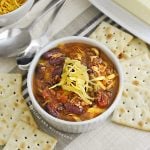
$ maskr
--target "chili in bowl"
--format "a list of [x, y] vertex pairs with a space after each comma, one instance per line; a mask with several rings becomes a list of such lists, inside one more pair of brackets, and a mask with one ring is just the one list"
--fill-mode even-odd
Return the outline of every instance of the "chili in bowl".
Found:
[[122, 73], [121, 68], [119, 62], [112, 53], [112, 52], [103, 45], [90, 39], [82, 37], [67, 37], [55, 41], [51, 43], [46, 47], [39, 52], [35, 57], [30, 67], [27, 81], [29, 94], [31, 98], [32, 103], [34, 107], [42, 116], [45, 119], [53, 126], [58, 129], [63, 131], [76, 133], [88, 131], [100, 125], [101, 121], [107, 118], [113, 111], [119, 100], [121, 96], [122, 90]]

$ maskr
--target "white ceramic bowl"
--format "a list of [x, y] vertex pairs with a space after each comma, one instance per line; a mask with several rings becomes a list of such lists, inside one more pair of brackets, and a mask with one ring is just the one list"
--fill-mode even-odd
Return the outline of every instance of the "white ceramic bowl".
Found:
[[14, 23], [23, 17], [29, 10], [29, 8], [30, 10], [34, 2], [34, 0], [26, 0], [26, 2], [21, 6], [15, 10], [6, 14], [2, 15], [0, 15], [0, 26], [4, 26]]
[[[122, 92], [123, 80], [123, 76], [121, 68], [119, 61], [109, 49], [102, 44], [93, 40], [83, 37], [64, 37], [66, 38], [59, 39], [55, 41], [52, 42], [44, 48], [38, 52], [33, 60], [29, 69], [27, 80], [28, 91], [32, 102], [33, 106], [44, 119], [51, 125], [59, 130], [67, 132], [76, 133], [84, 132], [89, 131], [96, 128], [101, 125], [102, 120], [103, 121], [113, 112], [121, 97]], [[100, 115], [90, 120], [78, 122], [65, 121], [54, 117], [46, 112], [38, 103], [34, 96], [32, 89], [33, 79], [34, 72], [37, 64], [42, 54], [53, 48], [58, 46], [58, 44], [63, 43], [70, 43], [73, 42], [79, 42], [89, 44], [97, 47], [101, 49], [108, 57], [116, 67], [117, 70], [119, 75], [119, 90], [115, 99], [111, 106], [103, 113]]]

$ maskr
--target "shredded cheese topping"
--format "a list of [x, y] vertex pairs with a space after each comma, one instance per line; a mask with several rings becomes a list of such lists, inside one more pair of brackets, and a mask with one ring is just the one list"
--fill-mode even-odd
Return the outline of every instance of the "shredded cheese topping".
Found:
[[114, 73], [113, 73], [109, 75], [101, 76], [97, 77], [89, 78], [88, 70], [86, 66], [82, 64], [81, 63], [79, 60], [69, 59], [71, 58], [66, 58], [65, 61], [63, 69], [63, 73], [62, 73], [60, 82], [49, 88], [51, 89], [61, 85], [62, 89], [73, 92], [80, 96], [82, 100], [83, 100], [88, 104], [92, 104], [92, 100], [93, 102], [94, 98], [90, 97], [88, 94], [89, 91], [93, 91], [91, 92], [97, 91], [101, 89], [104, 90], [108, 90], [113, 87], [115, 83], [115, 79], [117, 75]]
[[13, 11], [20, 7], [26, 0], [0, 0], [0, 15], [2, 15]]
[[61, 77], [61, 81], [57, 84], [50, 88], [58, 87], [56, 86], [61, 86], [62, 88], [62, 89], [73, 92], [80, 96], [86, 103], [91, 104], [91, 100], [94, 99], [90, 97], [87, 93], [87, 92], [89, 88], [89, 76], [87, 72], [87, 67], [81, 64], [81, 62], [77, 60], [73, 60], [69, 58], [67, 58], [66, 57], [65, 62], [63, 69], [63, 72]]

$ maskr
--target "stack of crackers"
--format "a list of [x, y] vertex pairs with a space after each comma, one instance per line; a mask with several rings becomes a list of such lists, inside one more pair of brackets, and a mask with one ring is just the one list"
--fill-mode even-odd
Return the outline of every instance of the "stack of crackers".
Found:
[[150, 59], [149, 54], [150, 52], [147, 45], [141, 40], [137, 38], [136, 38], [120, 29], [117, 28], [105, 22], [102, 22], [97, 28], [90, 36], [90, 38], [94, 39], [106, 45], [116, 56], [120, 61], [121, 62], [124, 73], [124, 88], [123, 92], [122, 97], [119, 104], [115, 110], [112, 117], [112, 121], [113, 121], [120, 124], [139, 129], [143, 130], [150, 131], [150, 94], [149, 90], [150, 84]]
[[22, 96], [21, 92], [22, 82], [22, 78], [20, 74], [0, 74], [0, 146], [4, 146], [4, 150], [30, 150], [28, 149], [35, 150], [49, 150], [53, 149], [56, 144], [56, 139], [53, 138], [38, 129], [35, 121], [34, 120], [26, 103]]

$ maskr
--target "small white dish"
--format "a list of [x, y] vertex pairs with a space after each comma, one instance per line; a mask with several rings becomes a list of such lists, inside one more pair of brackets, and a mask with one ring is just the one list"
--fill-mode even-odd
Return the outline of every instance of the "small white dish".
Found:
[[[34, 58], [31, 64], [28, 72], [27, 81], [28, 92], [32, 102], [33, 106], [42, 117], [51, 125], [59, 130], [72, 133], [79, 133], [89, 131], [96, 128], [100, 126], [102, 121], [103, 121], [110, 116], [110, 115], [114, 110], [116, 106], [121, 98], [123, 85], [123, 74], [120, 63], [119, 61], [111, 51], [104, 45], [94, 40], [83, 37], [64, 37], [66, 38], [59, 39], [55, 41], [52, 42], [44, 48], [37, 53]], [[35, 70], [35, 69], [40, 58], [44, 53], [51, 49], [56, 47], [61, 43], [75, 43], [73, 42], [78, 42], [87, 44], [92, 45], [101, 49], [106, 55], [112, 62], [116, 67], [119, 77], [119, 87], [118, 92], [113, 102], [109, 108], [103, 113], [96, 117], [92, 119], [84, 121], [76, 122], [67, 121], [56, 118], [46, 112], [39, 104], [35, 98], [33, 92], [33, 77]]]
[[136, 36], [140, 38], [149, 44], [150, 44], [150, 25], [147, 24], [123, 8], [121, 7], [111, 0], [89, 0], [92, 4], [109, 17], [123, 27], [130, 32]]
[[30, 10], [34, 2], [34, 0], [26, 0], [26, 2], [21, 6], [15, 10], [6, 14], [2, 15], [0, 15], [0, 26], [4, 26], [14, 23], [23, 17], [29, 10], [29, 8]]

